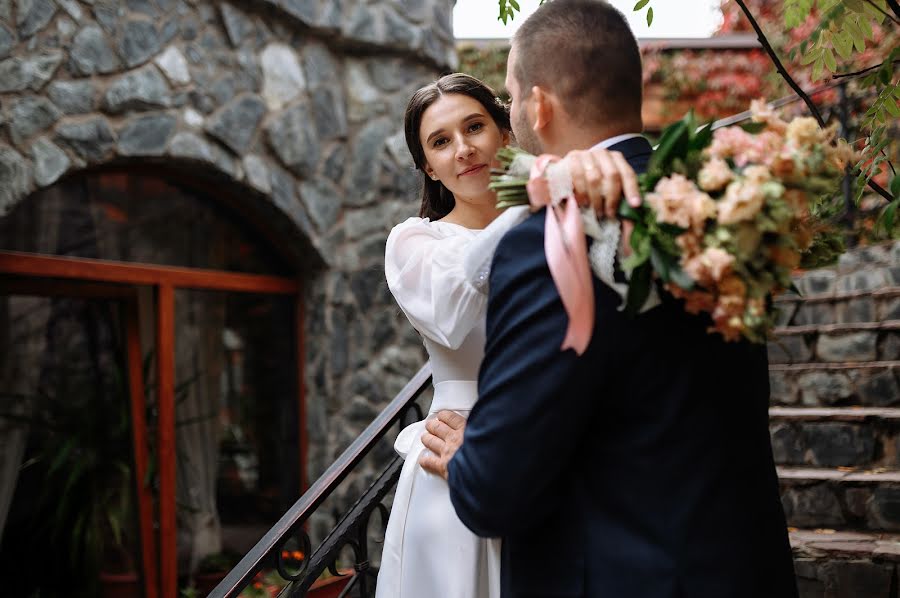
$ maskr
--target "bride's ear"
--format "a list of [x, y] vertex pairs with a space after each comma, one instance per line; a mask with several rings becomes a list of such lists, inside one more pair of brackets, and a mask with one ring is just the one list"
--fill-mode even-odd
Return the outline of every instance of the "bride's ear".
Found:
[[437, 177], [434, 172], [433, 168], [432, 168], [426, 163], [423, 168], [423, 170], [428, 177], [435, 181], [438, 180]]

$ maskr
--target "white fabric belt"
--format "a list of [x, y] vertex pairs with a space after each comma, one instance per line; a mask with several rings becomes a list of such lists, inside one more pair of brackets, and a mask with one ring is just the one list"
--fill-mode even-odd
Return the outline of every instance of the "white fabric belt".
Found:
[[439, 382], [434, 385], [434, 397], [429, 411], [429, 415], [434, 414], [441, 410], [470, 411], [474, 406], [478, 398], [477, 387], [477, 381], [451, 380]]
[[405, 458], [418, 458], [418, 453], [424, 448], [420, 442], [421, 435], [425, 432], [425, 424], [428, 419], [434, 417], [440, 410], [450, 410], [459, 412], [463, 417], [467, 417], [477, 400], [477, 381], [449, 380], [434, 384], [434, 397], [426, 419], [412, 424], [404, 428], [397, 437], [394, 446], [396, 452]]

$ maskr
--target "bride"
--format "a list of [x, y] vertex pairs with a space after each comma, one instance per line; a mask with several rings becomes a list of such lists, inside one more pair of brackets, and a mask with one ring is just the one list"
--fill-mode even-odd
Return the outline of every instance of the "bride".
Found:
[[[412, 325], [421, 334], [433, 368], [434, 396], [426, 421], [442, 410], [452, 410], [466, 417], [477, 399], [477, 378], [484, 347], [488, 273], [493, 250], [505, 232], [522, 220], [526, 207], [511, 208], [502, 213], [495, 208], [496, 199], [488, 185], [496, 151], [511, 141], [511, 126], [508, 112], [488, 86], [471, 76], [457, 73], [445, 76], [419, 90], [411, 97], [405, 115], [405, 137], [417, 168], [425, 174], [420, 215], [394, 226], [386, 243], [385, 272], [389, 288]], [[387, 528], [376, 592], [377, 598], [500, 598], [500, 540], [479, 538], [460, 522], [450, 501], [447, 484], [442, 478], [428, 474], [416, 464], [423, 448], [420, 438], [424, 430], [424, 420], [402, 430], [394, 447], [405, 459]], [[598, 213], [614, 214], [623, 186], [637, 194], [636, 177], [628, 165], [603, 149], [572, 152], [565, 157], [579, 203], [589, 202]]]

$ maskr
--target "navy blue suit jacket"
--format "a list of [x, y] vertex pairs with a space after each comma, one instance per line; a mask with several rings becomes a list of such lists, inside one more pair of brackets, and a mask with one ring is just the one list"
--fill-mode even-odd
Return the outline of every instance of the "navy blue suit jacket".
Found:
[[[617, 309], [622, 299], [595, 278], [596, 316], [592, 341], [582, 357], [560, 348], [568, 320], [548, 269], [544, 251], [544, 214], [542, 210], [506, 234], [496, 251], [490, 278], [486, 351], [479, 378], [479, 400], [468, 420], [464, 443], [448, 466], [451, 500], [462, 522], [481, 537], [503, 537], [503, 597], [692, 598], [796, 598], [797, 589], [768, 430], [768, 384], [766, 347], [726, 342], [706, 331], [709, 322], [686, 313], [678, 302], [666, 295], [662, 305], [631, 319]], [[652, 148], [642, 137], [614, 145], [638, 172], [644, 170]]]

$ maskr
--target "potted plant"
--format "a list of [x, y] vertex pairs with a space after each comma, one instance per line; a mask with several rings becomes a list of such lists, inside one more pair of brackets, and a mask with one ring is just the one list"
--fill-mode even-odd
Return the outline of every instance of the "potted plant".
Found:
[[99, 356], [76, 355], [61, 359], [49, 381], [32, 397], [4, 397], [4, 403], [25, 401], [25, 409], [0, 408], [0, 415], [27, 425], [33, 438], [35, 451], [24, 467], [39, 469], [42, 478], [41, 489], [33, 509], [34, 551], [49, 544], [60, 547], [67, 560], [61, 564], [73, 588], [84, 588], [85, 595], [121, 598], [141, 595], [140, 580], [135, 568], [136, 522], [134, 503], [133, 452], [127, 387], [121, 366], [101, 368]]
[[224, 578], [227, 574], [240, 560], [240, 556], [229, 552], [219, 552], [208, 555], [200, 560], [193, 575], [193, 587], [203, 596], [208, 595]]

